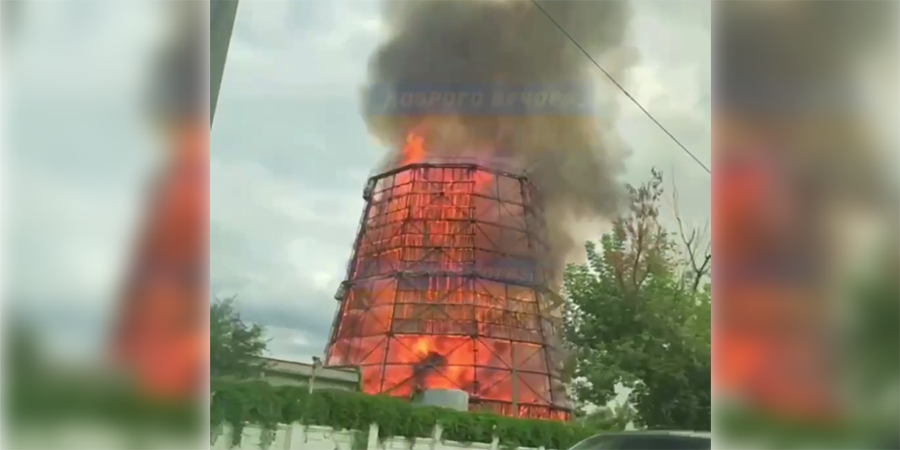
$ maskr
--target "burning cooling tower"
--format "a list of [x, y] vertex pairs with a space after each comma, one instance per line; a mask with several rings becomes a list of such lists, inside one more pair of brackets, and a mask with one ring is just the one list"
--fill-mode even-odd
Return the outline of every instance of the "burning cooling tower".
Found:
[[557, 332], [562, 316], [560, 298], [549, 289], [551, 272], [544, 266], [547, 252], [539, 194], [526, 177], [471, 164], [449, 163], [415, 163], [370, 178], [364, 194], [366, 205], [346, 278], [335, 298], [340, 302], [327, 350], [327, 364], [360, 366], [365, 393], [412, 397], [430, 389], [458, 389], [470, 394], [470, 410], [487, 410], [509, 416], [565, 420], [570, 412], [561, 377], [561, 357], [557, 351]]

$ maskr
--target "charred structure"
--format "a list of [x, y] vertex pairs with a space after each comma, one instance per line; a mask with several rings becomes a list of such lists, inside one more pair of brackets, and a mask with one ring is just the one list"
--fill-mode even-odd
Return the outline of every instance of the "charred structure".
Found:
[[570, 415], [564, 386], [560, 378], [561, 362], [557, 340], [562, 304], [550, 287], [554, 273], [544, 256], [548, 253], [541, 196], [527, 178], [474, 163], [411, 162], [371, 178], [364, 193], [366, 205], [346, 278], [335, 298], [340, 302], [326, 354], [328, 365], [352, 365], [361, 367], [364, 392], [408, 397], [424, 389], [460, 389], [469, 393], [471, 410], [487, 410], [510, 416], [554, 419], [566, 419]]

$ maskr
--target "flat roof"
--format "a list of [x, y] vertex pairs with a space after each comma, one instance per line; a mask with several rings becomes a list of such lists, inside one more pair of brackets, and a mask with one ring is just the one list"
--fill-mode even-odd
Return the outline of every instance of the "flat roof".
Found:
[[[360, 372], [357, 367], [349, 366], [319, 366], [315, 372], [317, 378], [321, 378], [336, 381], [358, 384], [361, 378]], [[261, 358], [267, 363], [266, 370], [307, 377], [311, 377], [313, 372], [313, 364], [266, 357]]]

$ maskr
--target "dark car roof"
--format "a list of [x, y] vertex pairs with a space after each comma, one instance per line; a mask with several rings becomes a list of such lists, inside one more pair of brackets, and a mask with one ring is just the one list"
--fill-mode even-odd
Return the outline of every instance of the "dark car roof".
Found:
[[[584, 450], [600, 445], [605, 447], [609, 445], [614, 446], [609, 448], [616, 448], [622, 445], [632, 444], [626, 448], [631, 448], [635, 443], [643, 441], [647, 438], [657, 440], [660, 436], [662, 439], [671, 438], [679, 441], [686, 439], [697, 442], [707, 442], [707, 444], [701, 444], [701, 448], [710, 448], [707, 446], [711, 440], [711, 432], [706, 432], [655, 430], [635, 430], [633, 431], [609, 432], [597, 434], [582, 441], [569, 449], [575, 449]], [[660, 448], [657, 443], [653, 448]]]

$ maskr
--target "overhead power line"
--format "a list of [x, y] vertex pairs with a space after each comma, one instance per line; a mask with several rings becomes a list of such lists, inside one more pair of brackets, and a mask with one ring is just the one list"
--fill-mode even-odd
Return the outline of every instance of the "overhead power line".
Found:
[[708, 173], [711, 174], [709, 167], [705, 164], [683, 144], [664, 126], [606, 70], [556, 21], [536, 0], [531, 0], [532, 2], [578, 49], [630, 100], [673, 141], [702, 168]]

